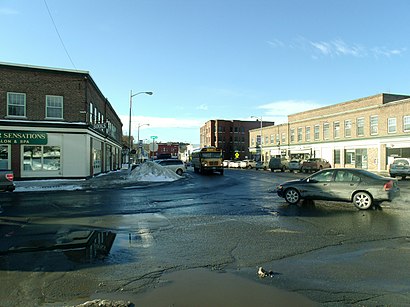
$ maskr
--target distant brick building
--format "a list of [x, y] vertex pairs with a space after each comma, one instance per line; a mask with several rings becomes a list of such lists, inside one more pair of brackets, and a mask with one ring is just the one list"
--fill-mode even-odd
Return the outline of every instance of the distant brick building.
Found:
[[[334, 167], [352, 167], [378, 171], [387, 171], [389, 163], [396, 157], [405, 157], [410, 158], [410, 96], [383, 93], [375, 95], [290, 115], [287, 123], [269, 127], [263, 128], [262, 133], [264, 142], [262, 146], [262, 154], [266, 162], [271, 157], [284, 157], [305, 159], [311, 157], [319, 157], [329, 160]], [[257, 138], [260, 133], [259, 129], [250, 130], [249, 145], [252, 152], [257, 152]]]
[[0, 168], [13, 169], [16, 178], [53, 178], [88, 177], [103, 172], [120, 168], [122, 156], [122, 123], [111, 105], [99, 89], [88, 72], [84, 71], [59, 69], [4, 63], [0, 63]]
[[252, 158], [249, 149], [249, 130], [257, 128], [266, 127], [274, 125], [274, 122], [264, 121], [258, 121], [222, 120], [208, 120], [200, 129], [200, 147], [211, 146], [215, 146], [223, 149], [224, 155], [224, 159], [233, 159], [237, 158], [238, 159]]
[[158, 143], [158, 148], [155, 154], [155, 155], [158, 159], [169, 158], [178, 158], [180, 144], [178, 143]]

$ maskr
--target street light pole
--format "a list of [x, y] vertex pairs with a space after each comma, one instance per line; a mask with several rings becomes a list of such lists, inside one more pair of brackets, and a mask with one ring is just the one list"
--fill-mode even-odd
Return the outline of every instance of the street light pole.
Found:
[[132, 93], [132, 89], [130, 92], [130, 102], [129, 119], [129, 148], [128, 163], [130, 168], [131, 162], [131, 152], [132, 148], [131, 131], [131, 125], [132, 107], [132, 98], [137, 95], [142, 94], [153, 95], [153, 92], [138, 92], [134, 94]]

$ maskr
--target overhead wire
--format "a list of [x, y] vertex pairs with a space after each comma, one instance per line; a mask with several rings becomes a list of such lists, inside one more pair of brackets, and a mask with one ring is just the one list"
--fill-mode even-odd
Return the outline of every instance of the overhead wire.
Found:
[[54, 27], [57, 34], [62, 45], [64, 49], [66, 54], [76, 71], [77, 69], [67, 49], [59, 32], [53, 17], [46, 1], [47, 0], [44, 0], [44, 3], [47, 9], [49, 15]]

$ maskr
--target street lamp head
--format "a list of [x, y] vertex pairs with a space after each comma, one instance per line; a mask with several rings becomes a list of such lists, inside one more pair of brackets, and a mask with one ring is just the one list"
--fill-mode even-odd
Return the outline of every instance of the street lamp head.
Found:
[[262, 117], [255, 116], [251, 116], [251, 118], [255, 118], [257, 121], [261, 120]]
[[149, 95], [153, 95], [153, 92], [145, 92], [145, 94]]

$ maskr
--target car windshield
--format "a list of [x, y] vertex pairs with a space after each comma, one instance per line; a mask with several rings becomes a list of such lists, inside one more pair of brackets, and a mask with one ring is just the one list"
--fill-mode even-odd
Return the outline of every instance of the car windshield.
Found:
[[221, 157], [221, 153], [217, 152], [203, 152], [202, 155], [203, 158], [219, 158]]
[[394, 160], [393, 164], [398, 165], [409, 165], [409, 161], [406, 159], [397, 159], [395, 160]]

